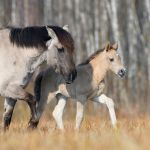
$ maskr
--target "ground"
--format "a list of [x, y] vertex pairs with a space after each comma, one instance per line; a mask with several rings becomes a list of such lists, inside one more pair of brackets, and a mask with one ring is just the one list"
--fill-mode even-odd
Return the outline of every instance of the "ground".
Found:
[[9, 131], [5, 133], [1, 132], [0, 135], [0, 150], [35, 150], [45, 150], [49, 149], [54, 150], [98, 150], [110, 150], [108, 149], [115, 150], [149, 150], [150, 141], [149, 143], [150, 135], [150, 118], [148, 117], [123, 118], [119, 118], [118, 123], [118, 128], [113, 130], [108, 119], [102, 119], [100, 120], [99, 116], [89, 117], [87, 116], [84, 120], [80, 131], [77, 132], [73, 130], [74, 121], [71, 120], [65, 121], [65, 132], [61, 132], [55, 128], [55, 124], [53, 120], [42, 119], [42, 121], [38, 129], [34, 131], [27, 131], [26, 128], [27, 124], [27, 120], [25, 119], [21, 121], [19, 120], [14, 120], [11, 125]]
[[[56, 128], [55, 123], [52, 117], [52, 111], [54, 107], [55, 103], [47, 105], [46, 111], [41, 119], [37, 130], [33, 131], [27, 131], [27, 125], [29, 118], [29, 109], [24, 101], [18, 101], [15, 109], [11, 125], [9, 130], [5, 134], [0, 129], [0, 150], [49, 150], [47, 149], [56, 150], [117, 150], [150, 150], [150, 118], [149, 114], [142, 114], [134, 109], [134, 114], [132, 109], [132, 116], [127, 110], [123, 111], [123, 108], [120, 107], [120, 110], [117, 110], [118, 126], [115, 130], [111, 126], [107, 108], [103, 105], [96, 105], [96, 108], [94, 109], [92, 101], [86, 105], [85, 116], [80, 131], [74, 131], [75, 115], [75, 105], [71, 102], [72, 103], [67, 103], [67, 107], [65, 111], [64, 116], [65, 132], [61, 132]], [[3, 107], [3, 100], [1, 100], [0, 105], [0, 119], [2, 119]], [[0, 125], [2, 122], [0, 121]]]

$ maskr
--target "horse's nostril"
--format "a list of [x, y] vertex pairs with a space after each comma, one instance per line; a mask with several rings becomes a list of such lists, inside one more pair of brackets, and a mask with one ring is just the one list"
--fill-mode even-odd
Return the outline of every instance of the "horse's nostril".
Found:
[[67, 77], [66, 83], [70, 84], [71, 83], [74, 81], [77, 75], [77, 72], [78, 71], [74, 70], [70, 73], [69, 74]]
[[121, 69], [118, 71], [118, 75], [121, 77], [123, 77], [125, 74], [125, 69]]
[[119, 71], [122, 73], [124, 73], [124, 70], [122, 69]]

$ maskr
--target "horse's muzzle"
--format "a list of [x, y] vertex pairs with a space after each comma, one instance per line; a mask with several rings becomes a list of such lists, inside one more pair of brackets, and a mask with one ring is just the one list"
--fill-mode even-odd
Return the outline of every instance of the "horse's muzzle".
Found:
[[126, 72], [126, 70], [125, 69], [121, 69], [118, 71], [118, 75], [122, 78], [125, 76]]
[[74, 70], [70, 73], [69, 74], [66, 81], [67, 84], [71, 84], [75, 79], [77, 76], [77, 72], [78, 71]]

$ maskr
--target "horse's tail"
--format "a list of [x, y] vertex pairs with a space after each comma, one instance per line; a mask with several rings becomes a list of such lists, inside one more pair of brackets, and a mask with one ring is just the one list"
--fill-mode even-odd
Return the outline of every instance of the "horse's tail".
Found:
[[35, 80], [34, 90], [35, 98], [37, 102], [38, 104], [41, 98], [41, 85], [43, 77], [43, 72], [42, 72], [38, 74]]

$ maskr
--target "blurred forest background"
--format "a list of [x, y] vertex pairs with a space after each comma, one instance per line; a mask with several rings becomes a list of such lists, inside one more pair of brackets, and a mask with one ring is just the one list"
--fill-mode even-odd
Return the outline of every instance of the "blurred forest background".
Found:
[[[119, 43], [119, 52], [127, 69], [127, 75], [124, 80], [119, 78], [115, 75], [109, 74], [106, 80], [107, 84], [106, 91], [107, 95], [113, 98], [118, 109], [133, 113], [139, 111], [145, 113], [150, 112], [150, 0], [0, 0], [0, 27], [13, 26], [21, 27], [39, 25], [57, 25], [61, 26], [68, 24], [70, 28], [70, 31], [74, 38], [76, 45], [76, 64], [80, 63], [96, 50], [103, 47], [107, 41]], [[20, 113], [26, 106], [21, 103], [18, 107]], [[88, 105], [89, 110], [91, 107], [97, 110], [97, 104], [92, 104]], [[3, 111], [2, 106], [4, 101], [0, 101], [1, 105], [0, 113], [2, 114]]]

